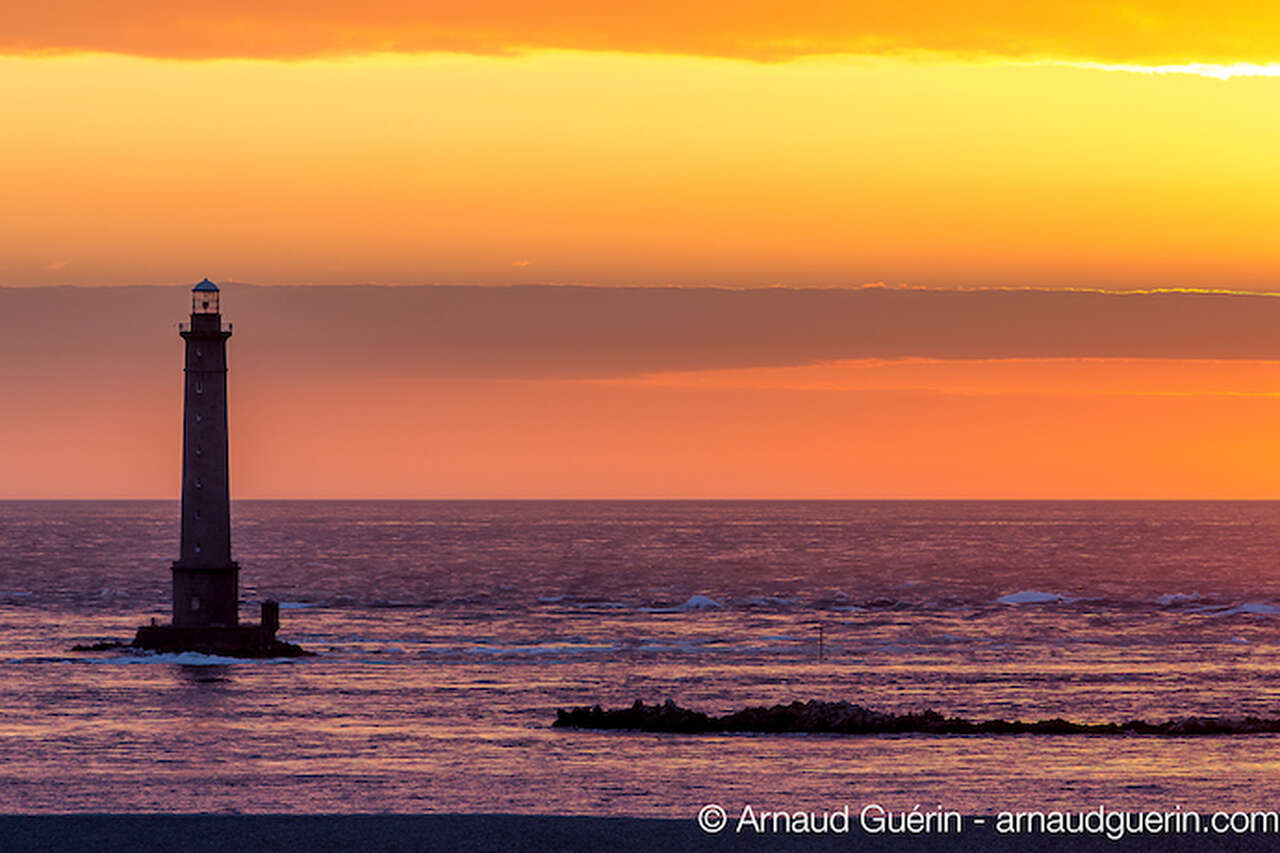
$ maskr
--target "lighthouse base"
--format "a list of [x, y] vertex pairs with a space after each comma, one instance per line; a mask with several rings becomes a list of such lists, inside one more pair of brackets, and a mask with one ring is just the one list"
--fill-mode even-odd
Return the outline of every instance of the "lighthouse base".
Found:
[[311, 654], [297, 645], [276, 639], [279, 623], [277, 602], [269, 601], [262, 604], [262, 622], [232, 625], [184, 626], [168, 624], [154, 624], [140, 627], [131, 645], [135, 648], [163, 652], [195, 652], [212, 655], [253, 658], [284, 657], [297, 657]]
[[233, 626], [184, 627], [161, 624], [139, 627], [131, 645], [135, 648], [164, 652], [194, 652], [222, 656], [254, 658], [283, 657], [297, 657], [310, 654], [297, 645], [276, 639], [273, 631], [267, 631], [259, 624], [245, 624]]

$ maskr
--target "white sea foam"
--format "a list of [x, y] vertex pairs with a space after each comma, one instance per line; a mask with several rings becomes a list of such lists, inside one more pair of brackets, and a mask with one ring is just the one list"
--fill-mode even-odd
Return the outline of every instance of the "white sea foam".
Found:
[[753, 596], [744, 600], [743, 604], [753, 607], [786, 608], [790, 608], [800, 603], [800, 599], [792, 597], [778, 596]]
[[670, 607], [661, 608], [645, 607], [639, 608], [642, 612], [655, 613], [677, 613], [718, 609], [724, 607], [721, 603], [704, 595], [694, 595], [681, 604]]
[[100, 658], [74, 658], [68, 659], [92, 663], [117, 664], [175, 664], [187, 666], [214, 666], [268, 661], [272, 659], [249, 659], [205, 654], [194, 652], [168, 653], [143, 653], [132, 652], [116, 656]]
[[1026, 590], [1005, 595], [998, 598], [997, 603], [1018, 605], [1025, 604], [1063, 603], [1072, 601], [1073, 599], [1063, 595], [1032, 590]]
[[1199, 593], [1184, 594], [1180, 593], [1162, 594], [1156, 598], [1156, 603], [1163, 607], [1178, 606], [1192, 602], [1198, 601], [1202, 598]]
[[1236, 615], [1240, 614], [1257, 615], [1271, 615], [1280, 614], [1280, 607], [1270, 604], [1262, 602], [1247, 602], [1238, 606], [1212, 611], [1213, 615]]

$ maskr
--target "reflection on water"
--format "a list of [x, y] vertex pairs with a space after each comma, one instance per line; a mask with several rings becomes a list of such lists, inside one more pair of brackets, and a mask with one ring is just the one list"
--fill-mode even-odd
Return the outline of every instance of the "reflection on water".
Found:
[[205, 693], [219, 693], [217, 686], [232, 683], [234, 670], [232, 666], [223, 664], [203, 665], [188, 665], [180, 664], [175, 667], [180, 680]]
[[[501, 812], [691, 816], [706, 801], [817, 808], [872, 801], [907, 810], [918, 803], [974, 812], [1013, 807], [1203, 808], [1272, 806], [1280, 793], [1278, 738], [682, 736], [552, 730], [555, 707], [667, 700], [715, 714], [796, 699], [850, 700], [888, 711], [931, 709], [976, 719], [1065, 717], [1083, 722], [1219, 714], [1280, 717], [1280, 583], [1272, 569], [1280, 506], [1263, 504], [248, 504], [236, 508], [247, 600], [270, 593], [284, 600], [284, 633], [320, 655], [302, 660], [231, 662], [197, 656], [65, 652], [73, 643], [128, 635], [150, 615], [163, 615], [174, 507], [167, 504], [0, 504], [0, 811]], [[106, 543], [84, 544], [82, 529], [97, 529]], [[817, 623], [822, 625], [825, 656], [817, 659]]]

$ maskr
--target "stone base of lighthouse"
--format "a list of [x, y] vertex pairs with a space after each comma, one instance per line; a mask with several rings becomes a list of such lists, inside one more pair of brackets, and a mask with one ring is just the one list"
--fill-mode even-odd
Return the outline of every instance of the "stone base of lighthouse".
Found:
[[218, 656], [255, 658], [280, 657], [298, 657], [310, 654], [297, 645], [276, 639], [275, 630], [264, 625], [251, 623], [232, 626], [181, 627], [168, 624], [140, 626], [131, 645], [135, 648], [161, 652], [195, 652]]
[[238, 657], [297, 657], [308, 653], [296, 645], [275, 639], [279, 624], [279, 604], [274, 601], [262, 602], [260, 623], [238, 623], [238, 566], [234, 563], [224, 567], [190, 567], [177, 564], [173, 565], [174, 623], [143, 626], [138, 629], [132, 647], [163, 652], [189, 652]]
[[176, 627], [238, 626], [239, 591], [238, 586], [239, 565], [233, 561], [221, 566], [191, 566], [179, 561], [172, 565], [173, 623]]

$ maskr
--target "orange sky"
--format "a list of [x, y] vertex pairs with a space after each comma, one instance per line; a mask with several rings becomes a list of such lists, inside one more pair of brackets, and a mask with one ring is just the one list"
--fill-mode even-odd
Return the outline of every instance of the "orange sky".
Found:
[[[750, 385], [733, 376], [724, 383], [545, 380], [340, 380], [272, 383], [255, 379], [248, 364], [232, 368], [232, 489], [235, 497], [370, 498], [739, 498], [994, 498], [1276, 498], [1280, 479], [1280, 361], [1253, 366], [1255, 381], [1236, 394], [1231, 370], [1205, 374], [1206, 388], [1155, 394], [1148, 374], [1182, 371], [1186, 364], [1137, 365], [1127, 384], [1114, 379], [1127, 366], [1089, 367], [1095, 381], [1068, 376], [1078, 365], [1045, 371], [1056, 379], [1049, 388], [1033, 388], [1034, 380], [994, 384], [973, 392], [986, 378], [944, 369], [905, 388]], [[174, 497], [178, 480], [180, 384], [171, 369], [148, 390], [118, 382], [70, 383], [75, 397], [26, 389], [31, 410], [0, 420], [0, 434], [10, 451], [0, 460], [4, 497]]]
[[[1008, 292], [527, 288], [230, 287], [223, 288], [226, 318], [236, 324], [230, 345], [232, 490], [237, 497], [383, 498], [590, 497], [1173, 497], [1274, 498], [1280, 481], [1280, 300], [1270, 296]], [[0, 497], [172, 497], [178, 476], [182, 344], [172, 323], [187, 307], [186, 287], [0, 289], [0, 312], [10, 323], [0, 343], [0, 386], [11, 403], [0, 416]]]
[[[585, 3], [214, 2], [191, 8], [142, 0], [112, 6], [68, 0], [9, 9], [0, 23], [0, 169], [0, 288], [29, 335], [0, 347], [0, 394], [26, 403], [3, 414], [0, 496], [170, 496], [176, 477], [176, 337], [185, 299], [176, 287], [88, 354], [78, 347], [100, 298], [86, 289], [40, 307], [12, 287], [180, 284], [204, 277], [264, 284], [570, 284], [789, 289], [786, 303], [602, 302], [572, 287], [551, 308], [503, 287], [478, 301], [406, 291], [398, 310], [374, 287], [300, 328], [266, 290], [227, 299], [227, 319], [251, 322], [233, 341], [233, 487], [238, 496], [1280, 497], [1271, 444], [1280, 420], [1266, 301], [1243, 313], [1220, 301], [953, 303], [953, 288], [1143, 291], [1171, 288], [1273, 292], [1280, 277], [1275, 223], [1280, 221], [1280, 13], [1254, 4], [948, 3], [647, 4], [642, 12]], [[872, 283], [918, 287], [923, 313], [854, 305], [809, 312], [817, 289]], [[329, 350], [331, 371], [299, 382], [288, 372]], [[851, 348], [827, 319], [848, 317]], [[76, 398], [92, 399], [92, 437]]]
[[404, 0], [221, 0], [198, 4], [179, 4], [162, 0], [53, 0], [17, 5], [5, 15], [0, 48], [14, 54], [85, 50], [168, 57], [290, 57], [386, 51], [504, 53], [547, 48], [773, 59], [832, 53], [875, 54], [928, 51], [974, 56], [1024, 56], [1148, 63], [1198, 61], [1272, 61], [1280, 48], [1280, 9], [1250, 0], [1226, 0], [1212, 4], [1172, 0], [1152, 2], [960, 0], [792, 0], [785, 5], [759, 0], [656, 0], [632, 6], [577, 0], [473, 0], [451, 3]]

